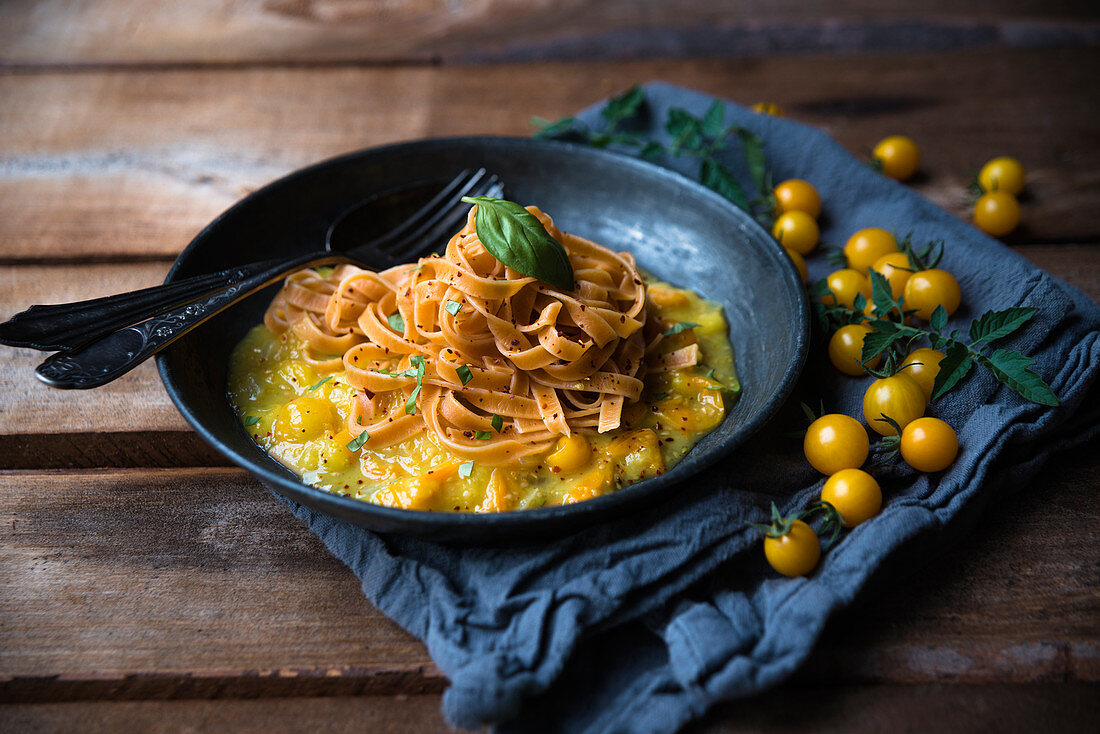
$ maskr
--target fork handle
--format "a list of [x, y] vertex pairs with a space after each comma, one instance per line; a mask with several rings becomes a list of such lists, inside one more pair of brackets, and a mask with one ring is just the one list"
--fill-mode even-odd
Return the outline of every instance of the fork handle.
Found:
[[140, 323], [113, 331], [72, 351], [59, 352], [46, 359], [35, 371], [38, 378], [52, 387], [68, 389], [87, 389], [101, 386], [125, 374], [141, 363], [213, 316], [244, 298], [293, 272], [306, 267], [348, 262], [346, 256], [326, 253], [312, 253], [295, 258], [265, 263], [270, 267], [198, 300], [178, 306]]
[[212, 293], [237, 284], [259, 273], [268, 271], [291, 258], [278, 258], [181, 280], [136, 291], [65, 304], [33, 305], [0, 325], [0, 344], [49, 351], [72, 350], [124, 327], [141, 322], [179, 306], [198, 300]]

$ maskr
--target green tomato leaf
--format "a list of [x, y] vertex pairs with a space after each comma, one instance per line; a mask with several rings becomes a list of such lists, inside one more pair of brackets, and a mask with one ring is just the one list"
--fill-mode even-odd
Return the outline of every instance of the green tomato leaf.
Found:
[[874, 305], [876, 316], [883, 319], [888, 318], [888, 314], [894, 309], [898, 307], [897, 303], [893, 298], [889, 282], [881, 273], [871, 270], [869, 272], [872, 288], [872, 301]]
[[1017, 307], [998, 311], [987, 312], [970, 324], [969, 335], [975, 346], [981, 343], [990, 343], [1011, 334], [1020, 328], [1032, 318], [1037, 311], [1034, 307], [1022, 308]]
[[573, 129], [576, 122], [574, 117], [569, 116], [560, 118], [556, 121], [551, 121], [538, 117], [532, 117], [531, 123], [540, 128], [532, 137], [544, 139], [557, 139], [574, 136], [577, 132]]
[[713, 138], [719, 137], [722, 133], [724, 127], [725, 111], [723, 103], [716, 99], [708, 109], [704, 115], [702, 122], [702, 133], [708, 137]]
[[888, 321], [873, 321], [868, 324], [872, 330], [864, 336], [861, 360], [865, 364], [885, 351], [904, 336], [895, 323]]
[[[1060, 402], [1057, 396], [1038, 374], [1029, 368], [1035, 363], [1033, 359], [1013, 350], [998, 349], [987, 357], [983, 356], [978, 358], [984, 366], [990, 369], [999, 380], [1029, 401], [1048, 406], [1058, 406]], [[941, 373], [943, 368], [941, 363]]]
[[934, 347], [944, 352], [945, 356], [940, 362], [938, 372], [934, 382], [931, 399], [936, 400], [950, 390], [969, 373], [973, 365], [973, 361], [965, 345], [952, 341], [944, 341], [937, 347], [934, 343]]
[[665, 152], [663, 147], [660, 143], [653, 141], [649, 141], [644, 145], [639, 153], [640, 157], [647, 160], [651, 160], [659, 156]]
[[948, 318], [948, 314], [942, 305], [938, 304], [931, 314], [930, 323], [933, 330], [938, 334], [945, 328]]
[[484, 196], [472, 197], [463, 197], [462, 201], [477, 205], [475, 217], [475, 228], [479, 239], [485, 247], [496, 259], [520, 273], [537, 279], [564, 291], [572, 291], [575, 286], [573, 269], [566, 251], [546, 230], [539, 219], [518, 204], [507, 200]]
[[862, 314], [867, 304], [867, 298], [861, 293], [857, 293], [853, 299], [853, 303], [852, 310], [857, 314]]
[[666, 130], [673, 139], [672, 150], [673, 154], [680, 154], [682, 150], [697, 151], [702, 147], [702, 121], [684, 110], [679, 108], [669, 109]]
[[822, 278], [812, 283], [807, 290], [807, 295], [811, 298], [820, 298], [831, 293], [826, 279]]
[[635, 85], [618, 96], [611, 98], [601, 111], [601, 115], [613, 125], [623, 120], [634, 116], [640, 109], [644, 101], [644, 93], [640, 87]]
[[712, 159], [708, 158], [703, 161], [701, 169], [701, 181], [704, 185], [718, 193], [743, 210], [748, 211], [749, 207], [748, 201], [742, 188], [729, 170], [720, 163]]
[[768, 185], [768, 176], [766, 160], [763, 149], [763, 143], [761, 139], [750, 131], [745, 129], [738, 129], [737, 132], [742, 141], [748, 168], [753, 181], [761, 195], [766, 196], [771, 193], [771, 189]]

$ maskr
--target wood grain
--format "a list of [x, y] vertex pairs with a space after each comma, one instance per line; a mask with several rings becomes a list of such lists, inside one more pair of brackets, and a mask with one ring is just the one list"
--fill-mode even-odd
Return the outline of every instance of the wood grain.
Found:
[[[85, 467], [184, 466], [207, 466], [226, 462], [192, 433], [166, 395], [152, 363], [148, 363], [110, 385], [91, 391], [59, 391], [41, 384], [33, 375], [34, 367], [45, 357], [41, 352], [0, 347], [0, 467], [16, 469], [61, 469]], [[0, 319], [5, 319], [34, 302], [54, 303], [135, 289], [159, 283], [168, 266], [159, 262], [110, 265], [58, 266], [19, 266], [0, 269]], [[1030, 245], [1013, 248], [1039, 266], [1085, 291], [1092, 298], [1100, 301], [1100, 260], [1093, 245]]]
[[731, 2], [700, 0], [556, 0], [483, 0], [479, 2], [452, 2], [445, 0], [400, 0], [383, 3], [336, 0], [271, 0], [248, 3], [202, 0], [181, 5], [163, 0], [129, 3], [117, 0], [75, 6], [62, 0], [13, 0], [0, 6], [0, 61], [9, 64], [199, 64], [451, 61], [478, 59], [587, 59], [645, 55], [756, 54], [778, 52], [947, 49], [973, 46], [1083, 43], [1095, 37], [1095, 12], [1082, 2], [984, 1], [961, 4], [938, 0], [915, 7], [910, 3], [850, 0], [821, 7], [796, 0]]
[[883, 57], [872, 55], [781, 57], [757, 60], [654, 61], [623, 63], [345, 69], [266, 68], [209, 73], [194, 71], [0, 74], [0, 135], [0, 263], [171, 258], [213, 217], [246, 193], [295, 168], [349, 150], [424, 136], [483, 134], [529, 135], [532, 114], [556, 119], [639, 82], [660, 78], [746, 103], [769, 99], [784, 106], [792, 117], [821, 127], [859, 156], [885, 135], [903, 131], [923, 147], [924, 175], [913, 188], [953, 212], [968, 218], [966, 185], [972, 172], [991, 156], [1011, 153], [1025, 162], [1030, 173], [1021, 229], [1008, 238], [1009, 243], [1100, 241], [1100, 225], [1090, 210], [1100, 188], [1100, 149], [1095, 146], [1100, 97], [1084, 94], [1100, 61], [1100, 48], [1054, 51], [980, 51]]
[[[902, 721], [906, 731], [968, 732], [1039, 732], [1056, 722], [1059, 730], [1090, 731], [1100, 726], [1100, 687], [1094, 685], [1002, 684], [960, 686], [940, 685], [825, 685], [788, 686], [752, 699], [720, 706], [702, 721], [685, 729], [685, 734], [735, 734], [765, 731], [796, 734], [815, 733], [869, 734], [897, 730]], [[103, 702], [83, 702], [47, 705], [12, 705], [0, 707], [0, 726], [11, 731], [66, 731], [78, 724], [86, 734], [140, 732], [155, 734], [198, 731], [230, 731], [247, 734], [332, 732], [342, 733], [401, 734], [411, 731], [452, 732], [442, 718], [438, 694], [388, 697], [324, 698], [297, 698], [254, 700]]]
[[[0, 473], [0, 620], [0, 701], [343, 695], [441, 690], [446, 683], [421, 644], [365, 602], [353, 576], [257, 482], [236, 469], [100, 471], [80, 474], [18, 472]], [[895, 578], [864, 596], [866, 602], [834, 622], [800, 679], [805, 682], [1100, 681], [1100, 602], [1093, 590], [1100, 563], [1097, 508], [1092, 496], [1100, 474], [1086, 449], [1063, 457], [1045, 492], [1020, 495], [990, 515], [982, 533], [902, 584]]]

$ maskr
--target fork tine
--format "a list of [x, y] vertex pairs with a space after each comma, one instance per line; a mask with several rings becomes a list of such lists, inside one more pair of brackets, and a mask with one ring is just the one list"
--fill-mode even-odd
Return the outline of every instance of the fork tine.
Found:
[[445, 205], [439, 207], [430, 218], [418, 224], [416, 228], [402, 234], [401, 238], [396, 240], [390, 237], [388, 242], [376, 248], [390, 255], [398, 255], [404, 252], [410, 241], [416, 241], [423, 237], [425, 233], [436, 229], [439, 221], [449, 216], [452, 211], [461, 204], [462, 197], [467, 196], [478, 189], [486, 174], [485, 169], [483, 168], [463, 186], [457, 191], [451, 195]]
[[[421, 226], [435, 217], [441, 208], [445, 210], [450, 208], [457, 192], [461, 192], [467, 190], [471, 184], [479, 181], [485, 176], [486, 171], [483, 167], [476, 170], [464, 169], [429, 201], [399, 225], [366, 245], [379, 250], [385, 249], [386, 244], [398, 238], [404, 237], [410, 230]], [[458, 193], [458, 198], [466, 194]]]
[[[416, 238], [411, 237], [401, 243], [403, 249], [394, 253], [394, 257], [405, 260], [436, 248], [440, 243], [454, 233], [466, 217], [468, 210], [464, 208], [459, 200], [453, 208], [428, 231]], [[503, 192], [503, 185], [499, 177], [493, 175], [482, 184], [472, 189], [468, 196], [485, 195], [499, 197]]]

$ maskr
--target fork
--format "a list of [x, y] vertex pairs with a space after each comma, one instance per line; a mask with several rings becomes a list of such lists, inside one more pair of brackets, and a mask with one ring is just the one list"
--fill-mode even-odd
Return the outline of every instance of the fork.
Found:
[[326, 232], [325, 250], [285, 259], [271, 260], [130, 293], [70, 304], [32, 307], [0, 326], [0, 343], [46, 350], [62, 349], [36, 368], [36, 377], [52, 387], [84, 389], [98, 387], [120, 377], [200, 324], [253, 293], [299, 269], [345, 262], [378, 270], [404, 262], [436, 247], [459, 226], [469, 208], [461, 202], [462, 196], [501, 196], [504, 187], [499, 178], [481, 169], [463, 171], [411, 217], [380, 238], [348, 249], [345, 253], [333, 251], [333, 241], [348, 238], [342, 229], [371, 201], [359, 202], [340, 214]]

